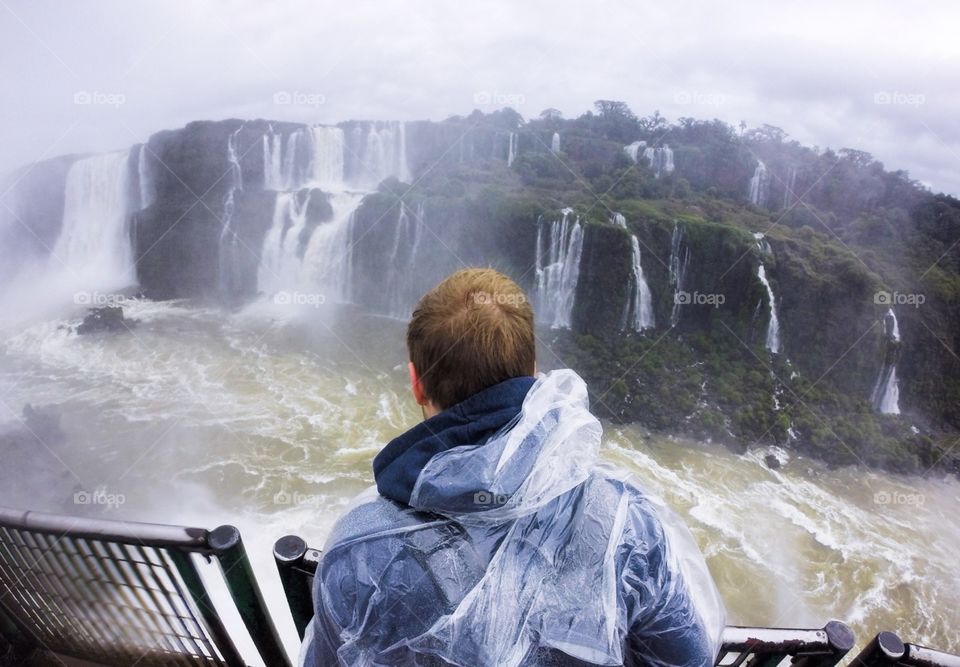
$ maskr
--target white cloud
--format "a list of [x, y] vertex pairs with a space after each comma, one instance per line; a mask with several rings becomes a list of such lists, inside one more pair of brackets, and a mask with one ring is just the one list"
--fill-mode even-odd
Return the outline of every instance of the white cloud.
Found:
[[[806, 144], [867, 149], [892, 169], [904, 169], [938, 189], [960, 194], [960, 132], [953, 120], [960, 111], [960, 93], [952, 83], [960, 61], [960, 46], [949, 31], [960, 11], [946, 1], [918, 6], [866, 3], [673, 2], [669, 3], [447, 2], [262, 2], [257, 0], [199, 3], [101, 1], [93, 3], [6, 2], [0, 8], [0, 69], [7, 92], [0, 114], [3, 170], [52, 154], [110, 149], [131, 144], [158, 130], [180, 126], [191, 120], [236, 117], [331, 122], [352, 118], [434, 118], [470, 113], [476, 92], [493, 91], [524, 99], [518, 110], [528, 117], [551, 105], [576, 116], [599, 98], [623, 99], [641, 116], [658, 109], [670, 118], [689, 116], [778, 125]], [[124, 95], [123, 106], [74, 105], [77, 90]], [[272, 96], [279, 90], [323, 97], [323, 104], [275, 105]], [[878, 91], [923, 96], [923, 104], [875, 104]]]

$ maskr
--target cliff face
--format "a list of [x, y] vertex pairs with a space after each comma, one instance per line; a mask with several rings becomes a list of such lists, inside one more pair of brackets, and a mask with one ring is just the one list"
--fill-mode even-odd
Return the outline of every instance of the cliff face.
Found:
[[[836, 462], [864, 461], [913, 469], [935, 463], [960, 423], [960, 251], [960, 203], [921, 191], [900, 173], [889, 174], [859, 154], [817, 154], [772, 134], [738, 137], [723, 124], [685, 122], [669, 130], [673, 148], [654, 143], [663, 130], [589, 115], [570, 121], [548, 119], [522, 124], [516, 114], [500, 112], [434, 122], [390, 123], [347, 122], [327, 129], [259, 120], [192, 123], [181, 130], [160, 132], [130, 152], [131, 234], [140, 288], [152, 298], [192, 297], [232, 304], [277, 288], [262, 285], [261, 268], [269, 261], [299, 277], [325, 268], [308, 264], [341, 256], [349, 260], [329, 293], [383, 315], [405, 318], [420, 295], [458, 267], [495, 266], [517, 279], [535, 300], [546, 298], [548, 253], [541, 235], [565, 214], [580, 225], [583, 237], [563, 240], [566, 262], [579, 257], [567, 329], [541, 331], [543, 365], [572, 364], [590, 380], [595, 408], [608, 416], [730, 442], [778, 442]], [[40, 258], [56, 241], [63, 215], [64, 184], [74, 157], [37, 164], [14, 188], [30, 235], [7, 224], [3, 244]], [[901, 417], [877, 414], [877, 384], [895, 364]], [[651, 309], [652, 322], [637, 328], [632, 315], [643, 299]], [[899, 339], [893, 342], [887, 312], [894, 309]], [[634, 151], [636, 162], [623, 145], [634, 139], [649, 142]], [[319, 235], [338, 248], [317, 251]]]

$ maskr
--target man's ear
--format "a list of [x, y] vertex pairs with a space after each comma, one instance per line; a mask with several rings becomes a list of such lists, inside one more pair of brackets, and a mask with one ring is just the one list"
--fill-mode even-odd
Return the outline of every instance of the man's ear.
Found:
[[414, 366], [413, 362], [408, 362], [408, 367], [410, 378], [412, 391], [418, 405], [425, 406], [429, 401], [426, 396], [419, 376]]

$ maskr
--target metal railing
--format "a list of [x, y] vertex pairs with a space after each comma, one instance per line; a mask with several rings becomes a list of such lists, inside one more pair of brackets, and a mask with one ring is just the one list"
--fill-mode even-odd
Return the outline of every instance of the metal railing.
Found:
[[726, 666], [772, 667], [788, 660], [790, 665], [808, 667], [831, 667], [837, 664], [854, 646], [854, 635], [846, 624], [835, 620], [827, 623], [823, 629], [796, 629], [762, 628], [731, 626], [724, 630], [722, 647], [715, 664]]
[[[242, 667], [246, 664], [235, 646], [200, 576], [198, 558], [217, 562], [233, 602], [266, 666], [289, 667], [289, 662], [263, 600], [237, 528], [224, 525], [212, 531], [166, 525], [88, 519], [0, 508], [0, 664], [24, 664], [28, 658], [45, 655], [64, 656], [104, 665], [194, 665]], [[844, 623], [831, 620], [823, 629], [786, 629], [727, 626], [716, 665], [727, 667], [771, 667], [782, 664], [804, 667], [830, 667], [838, 664], [853, 647], [854, 635]], [[274, 556], [293, 621], [301, 638], [313, 615], [312, 585], [322, 552], [309, 548], [302, 538], [290, 535], [275, 542]], [[895, 633], [881, 632], [849, 664], [855, 667], [960, 667], [960, 656], [901, 641]]]
[[288, 535], [277, 540], [274, 546], [274, 556], [283, 588], [294, 623], [301, 639], [303, 639], [306, 627], [313, 616], [314, 610], [312, 596], [313, 579], [320, 561], [321, 554], [319, 550], [309, 548], [303, 539], [295, 535]]
[[226, 629], [201, 578], [196, 557], [218, 562], [226, 585], [258, 652], [267, 665], [282, 667], [290, 665], [253, 574], [239, 531], [234, 526], [221, 526], [212, 531], [168, 525], [90, 519], [0, 508], [0, 632], [22, 657], [37, 652], [86, 660], [103, 665], [199, 665], [241, 667], [246, 665]]
[[850, 667], [886, 667], [890, 666], [923, 667], [960, 667], [960, 656], [914, 644], [904, 643], [897, 634], [890, 632], [880, 632], [850, 663]]
[[[772, 667], [787, 659], [792, 660], [790, 664], [805, 667], [833, 667], [853, 648], [854, 636], [848, 626], [838, 621], [831, 621], [822, 629], [783, 629], [736, 627], [732, 626], [725, 629], [722, 649], [715, 664], [727, 666]], [[302, 640], [307, 625], [313, 616], [312, 589], [313, 579], [322, 554], [319, 550], [309, 548], [303, 539], [294, 535], [287, 535], [274, 544], [274, 557], [293, 620]]]

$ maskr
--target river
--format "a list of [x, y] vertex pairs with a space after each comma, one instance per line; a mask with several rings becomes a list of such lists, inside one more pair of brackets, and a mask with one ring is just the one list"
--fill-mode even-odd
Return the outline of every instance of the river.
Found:
[[[227, 522], [239, 526], [290, 650], [297, 644], [272, 561], [271, 544], [279, 536], [295, 532], [317, 547], [351, 497], [372, 483], [371, 460], [385, 442], [417, 422], [421, 414], [407, 391], [402, 322], [357, 313], [259, 303], [235, 313], [178, 302], [127, 301], [126, 315], [139, 321], [129, 333], [78, 336], [63, 325], [79, 319], [45, 320], [4, 330], [0, 350], [0, 424], [14, 421], [24, 405], [58, 405], [67, 441], [39, 447], [21, 470], [6, 466], [0, 476], [0, 503], [11, 506], [125, 519], [191, 524], [209, 528]], [[960, 485], [954, 480], [897, 476], [858, 468], [831, 469], [780, 450], [755, 450], [741, 456], [714, 445], [648, 433], [636, 427], [605, 424], [604, 458], [633, 472], [640, 485], [663, 498], [688, 521], [728, 606], [728, 623], [812, 627], [837, 617], [853, 626], [860, 646], [880, 629], [894, 629], [908, 640], [960, 652], [955, 619], [960, 600], [957, 554], [960, 543]], [[786, 463], [780, 471], [767, 468], [763, 455], [773, 452]]]

